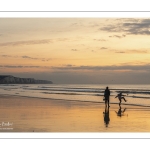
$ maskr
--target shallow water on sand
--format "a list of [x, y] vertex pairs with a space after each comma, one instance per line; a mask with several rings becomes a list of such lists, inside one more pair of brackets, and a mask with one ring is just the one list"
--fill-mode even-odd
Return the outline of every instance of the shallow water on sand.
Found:
[[126, 105], [122, 105], [121, 110], [122, 111], [125, 109], [121, 116], [118, 114], [119, 108], [118, 104], [111, 104], [111, 107], [109, 109], [109, 115], [107, 112], [105, 115], [105, 107], [103, 103], [79, 102], [75, 101], [53, 100], [33, 98], [29, 98], [13, 96], [1, 96], [0, 101], [0, 132], [150, 132], [150, 119], [149, 121], [150, 114], [150, 109], [146, 107], [142, 107]]
[[[85, 84], [1, 84], [0, 87], [0, 94], [11, 95], [15, 96], [14, 95], [20, 96], [41, 98], [58, 100], [77, 101], [81, 101], [88, 102], [86, 101], [92, 102], [96, 102], [103, 103], [103, 99], [104, 91], [107, 85], [97, 84], [89, 84], [91, 85]], [[150, 108], [150, 85], [120, 85], [112, 84], [108, 86], [111, 92], [111, 96], [110, 101], [115, 104], [118, 103], [118, 99], [114, 97], [120, 92], [123, 92], [127, 101], [127, 103], [123, 102], [121, 102], [128, 105], [132, 105], [149, 106]]]

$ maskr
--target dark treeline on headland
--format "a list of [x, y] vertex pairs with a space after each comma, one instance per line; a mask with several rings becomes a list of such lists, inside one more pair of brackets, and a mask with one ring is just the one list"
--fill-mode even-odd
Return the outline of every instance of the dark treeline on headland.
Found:
[[53, 82], [52, 81], [44, 80], [36, 80], [33, 78], [22, 78], [16, 77], [9, 75], [0, 75], [0, 84], [52, 84]]

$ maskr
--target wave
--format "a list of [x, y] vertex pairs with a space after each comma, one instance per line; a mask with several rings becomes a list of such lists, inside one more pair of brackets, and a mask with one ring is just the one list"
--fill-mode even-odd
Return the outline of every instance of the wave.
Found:
[[[8, 96], [15, 96], [19, 97], [34, 98], [42, 99], [45, 100], [43, 99], [49, 100], [58, 101], [62, 100], [60, 101], [76, 102], [87, 103], [104, 104], [104, 102], [102, 101], [97, 101], [87, 100], [89, 101], [85, 100], [87, 101], [83, 100], [79, 100], [71, 99], [73, 100], [62, 99], [64, 98], [60, 99], [56, 98], [55, 99], [53, 98], [49, 98], [39, 97], [25, 96], [19, 95], [15, 95], [3, 94], [1, 95]], [[150, 108], [150, 105], [139, 104], [127, 103], [122, 103], [121, 105], [136, 106], [145, 107]], [[110, 102], [111, 105], [114, 104], [112, 105], [117, 104], [118, 106], [118, 102]], [[18, 94], [17, 92], [16, 94]]]
[[18, 84], [0, 84], [0, 86], [18, 86]]
[[[104, 96], [103, 92], [102, 94], [93, 94], [95, 93], [92, 94], [88, 93], [90, 94], [86, 93], [81, 93], [73, 92], [75, 93], [71, 92], [65, 92], [67, 93], [63, 92], [42, 92], [40, 93], [47, 94], [54, 94], [67, 95], [84, 95], [89, 96], [87, 95], [94, 96]], [[136, 95], [128, 96], [130, 95], [124, 97], [138, 98], [149, 99], [150, 99], [150, 97], [142, 96], [134, 96]], [[117, 95], [110, 95], [115, 97]]]
[[[38, 85], [34, 84], [30, 85], [17, 85], [11, 84], [13, 85], [8, 84], [6, 85], [0, 85], [0, 90], [2, 90], [1, 94], [2, 93], [12, 93], [12, 94], [21, 92], [20, 93], [20, 94], [23, 92], [27, 94], [28, 95], [32, 95], [34, 92], [34, 95], [39, 94], [46, 97], [47, 93], [48, 94], [52, 94], [64, 95], [76, 95], [76, 96], [69, 97], [71, 98], [79, 96], [86, 96], [90, 98], [90, 96], [95, 96], [95, 97], [104, 95], [104, 86], [98, 87], [100, 86], [93, 85], [89, 86], [85, 85], [84, 86], [78, 85]], [[127, 87], [124, 85], [120, 86], [120, 88], [112, 88], [110, 89], [111, 93], [112, 94], [110, 95], [115, 97], [119, 92], [124, 92], [122, 93], [127, 96], [124, 97], [135, 99], [150, 99], [150, 86], [144, 86], [143, 85], [144, 89], [138, 85], [136, 88], [136, 86], [132, 87]], [[116, 87], [115, 84], [114, 87]], [[58, 97], [57, 95], [55, 96]], [[45, 93], [46, 95], [44, 95]]]
[[[0, 84], [0, 88], [3, 88], [3, 86], [10, 86], [7, 88], [14, 88], [13, 86], [17, 86], [19, 87], [14, 87], [20, 89], [22, 88], [24, 90], [38, 90], [55, 91], [65, 91], [70, 92], [68, 91], [75, 92], [87, 92], [92, 93], [90, 92], [97, 93], [104, 93], [104, 90], [106, 89], [99, 87], [101, 88], [93, 87], [95, 86], [88, 87], [84, 86], [86, 87], [76, 87], [72, 85], [73, 86], [69, 86], [68, 84], [68, 87], [64, 86], [53, 85], [52, 87], [52, 85], [48, 86], [44, 86], [30, 85], [22, 85], [20, 86], [21, 85], [10, 84], [12, 85], [8, 84], [2, 84], [1, 86]], [[126, 94], [150, 94], [150, 90], [149, 89], [135, 88], [129, 88], [123, 87], [125, 88], [111, 88], [111, 93], [117, 93], [122, 92]]]
[[[94, 93], [104, 93], [104, 90], [100, 89], [102, 90], [99, 89], [91, 88], [64, 88], [60, 87], [62, 88], [54, 87], [55, 88], [46, 87], [42, 88], [44, 87], [40, 88], [42, 87], [38, 88], [40, 87], [36, 88], [21, 87], [25, 90], [39, 90], [43, 91], [41, 90], [46, 91], [59, 91], [74, 92], [79, 92]], [[117, 89], [119, 90], [114, 89], [116, 90], [111, 90], [111, 93], [118, 93], [122, 92], [124, 94], [128, 94], [126, 95], [131, 94], [145, 94], [150, 95], [150, 91], [148, 90], [136, 90], [136, 91], [131, 89], [129, 90], [123, 89], [125, 90]]]
[[132, 91], [133, 90], [128, 91], [124, 90], [126, 91], [120, 90], [116, 91], [118, 93], [123, 92], [121, 93], [130, 94], [150, 94], [150, 91], [146, 90], [142, 90]]
[[104, 93], [104, 91], [97, 91], [93, 89], [85, 90], [87, 89], [79, 89], [81, 90], [77, 89], [79, 90], [75, 89], [77, 90], [73, 89], [56, 89], [58, 90], [54, 89], [49, 89], [35, 88], [22, 88], [25, 90], [39, 90], [43, 91], [41, 90], [48, 91], [60, 91], [73, 92], [80, 92], [93, 93]]
[[[78, 87], [80, 88], [68, 87], [59, 87], [47, 86], [43, 87], [42, 85], [42, 87], [38, 86], [37, 88], [31, 88], [28, 86], [24, 86], [21, 88], [24, 88], [26, 90], [43, 90], [56, 91], [54, 90], [63, 91], [67, 91], [82, 92], [97, 92], [95, 93], [100, 92], [100, 93], [104, 92], [105, 89], [101, 88], [94, 88], [92, 87], [88, 88], [84, 87], [86, 88], [82, 88]], [[110, 89], [111, 93], [112, 92], [120, 93], [119, 92], [130, 94], [128, 93], [134, 93], [132, 94], [137, 93], [146, 94], [150, 94], [150, 89], [127, 89], [123, 88], [125, 89]]]
[[40, 93], [49, 94], [56, 94], [69, 95], [87, 95], [85, 94], [73, 93], [65, 93], [53, 92], [55, 93], [47, 92], [42, 92]]
[[133, 98], [141, 98], [146, 99], [150, 99], [150, 97], [138, 96], [130, 96]]

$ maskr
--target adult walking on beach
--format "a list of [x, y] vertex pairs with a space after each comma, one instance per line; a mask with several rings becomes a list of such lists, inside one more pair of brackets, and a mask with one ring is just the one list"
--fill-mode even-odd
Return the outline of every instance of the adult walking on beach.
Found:
[[117, 96], [120, 102], [119, 103], [119, 107], [121, 105], [122, 99], [126, 102], [128, 101], [123, 97], [126, 96], [121, 93], [123, 92], [121, 92], [114, 98], [117, 98]]
[[108, 104], [108, 107], [110, 107], [109, 103], [110, 91], [108, 87], [107, 86], [104, 93], [105, 103], [106, 108]]

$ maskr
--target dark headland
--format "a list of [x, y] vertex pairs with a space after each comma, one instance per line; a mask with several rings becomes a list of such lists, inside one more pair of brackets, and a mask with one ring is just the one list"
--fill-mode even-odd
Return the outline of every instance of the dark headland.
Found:
[[9, 75], [0, 75], [0, 84], [52, 84], [53, 82], [52, 81], [44, 80], [37, 80], [33, 78], [22, 78], [16, 77]]

